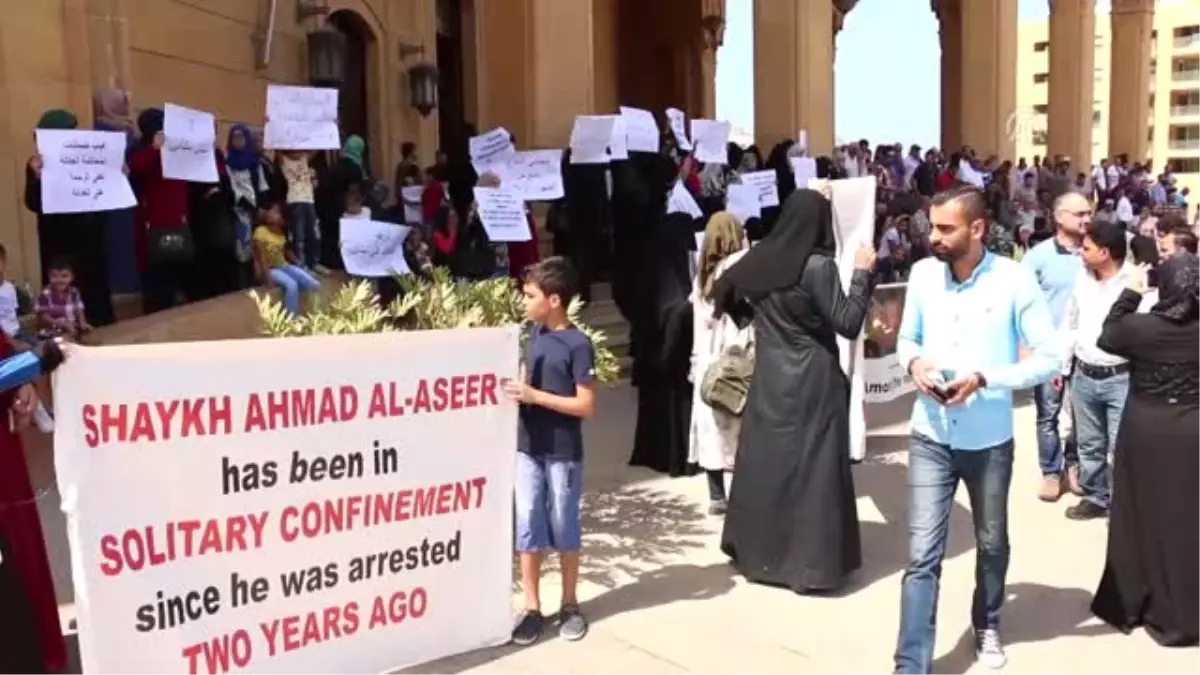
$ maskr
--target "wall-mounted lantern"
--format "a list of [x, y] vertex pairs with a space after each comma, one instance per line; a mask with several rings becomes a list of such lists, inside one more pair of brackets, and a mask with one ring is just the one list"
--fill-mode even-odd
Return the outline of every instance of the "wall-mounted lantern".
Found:
[[307, 35], [309, 81], [314, 86], [337, 87], [343, 84], [345, 79], [346, 37], [341, 32], [325, 26], [309, 31]]
[[423, 116], [428, 116], [438, 105], [438, 96], [439, 74], [438, 69], [433, 64], [426, 62], [421, 62], [409, 68], [407, 72], [411, 105]]
[[296, 18], [298, 23], [302, 23], [312, 17], [322, 17], [328, 15], [330, 11], [327, 0], [296, 0]]
[[[439, 104], [439, 71], [435, 65], [426, 61], [422, 61], [408, 68], [406, 72], [411, 105], [423, 116], [428, 116]], [[425, 50], [423, 46], [400, 43], [398, 47], [399, 57], [402, 62], [412, 56], [423, 55]]]

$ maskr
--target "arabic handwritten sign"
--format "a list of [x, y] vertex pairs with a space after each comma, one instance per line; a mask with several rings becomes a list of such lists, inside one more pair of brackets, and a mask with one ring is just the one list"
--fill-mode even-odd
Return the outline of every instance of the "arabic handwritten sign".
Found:
[[625, 124], [626, 137], [628, 150], [634, 152], [648, 152], [655, 153], [659, 152], [660, 136], [657, 122], [653, 114], [647, 110], [622, 106], [620, 112]]
[[779, 206], [779, 196], [777, 184], [777, 175], [773, 168], [761, 171], [744, 173], [740, 177], [742, 184], [753, 186], [758, 190], [760, 206], [764, 208]]
[[548, 201], [562, 198], [564, 194], [562, 171], [562, 149], [519, 151], [511, 155], [505, 163], [491, 169], [501, 178], [501, 182], [505, 189], [515, 192], [527, 201]]
[[43, 164], [41, 179], [42, 210], [47, 214], [92, 212], [122, 209], [136, 205], [136, 200], [128, 180], [123, 171], [127, 139], [124, 133], [83, 130], [36, 130], [36, 142]]
[[695, 158], [702, 162], [724, 165], [728, 164], [728, 145], [731, 132], [731, 124], [726, 121], [720, 121], [700, 119], [692, 119], [691, 124], [691, 135], [695, 145]]
[[726, 209], [735, 215], [743, 225], [753, 218], [761, 218], [761, 205], [759, 199], [759, 190], [755, 185], [731, 184], [727, 187], [727, 198]]
[[412, 227], [365, 219], [342, 218], [340, 228], [340, 248], [346, 271], [353, 275], [370, 278], [390, 277], [395, 274], [405, 275], [411, 273], [404, 256], [404, 243]]
[[670, 128], [676, 140], [676, 143], [680, 149], [688, 151], [692, 150], [692, 144], [687, 135], [685, 121], [685, 113], [679, 109], [673, 108], [667, 108], [666, 113]]
[[667, 213], [685, 213], [691, 216], [693, 219], [702, 217], [703, 214], [694, 198], [687, 189], [682, 181], [676, 181], [672, 190], [669, 195]]
[[340, 149], [340, 139], [338, 125], [338, 89], [268, 85], [267, 92], [267, 121], [264, 133], [264, 146], [269, 149], [315, 150]]
[[572, 164], [603, 164], [610, 162], [609, 146], [613, 137], [613, 132], [618, 116], [607, 115], [603, 116], [584, 115], [576, 117], [570, 138], [571, 155], [570, 160]]
[[481, 224], [492, 242], [525, 242], [532, 238], [523, 200], [517, 192], [503, 188], [474, 187], [474, 192]]
[[495, 165], [502, 164], [516, 152], [511, 135], [504, 127], [499, 127], [487, 132], [469, 139], [469, 156], [477, 174], [481, 175], [494, 170]]
[[165, 143], [161, 153], [163, 174], [165, 178], [204, 183], [217, 183], [218, 177], [214, 149], [216, 136], [215, 119], [212, 114], [168, 103], [164, 107], [164, 129]]

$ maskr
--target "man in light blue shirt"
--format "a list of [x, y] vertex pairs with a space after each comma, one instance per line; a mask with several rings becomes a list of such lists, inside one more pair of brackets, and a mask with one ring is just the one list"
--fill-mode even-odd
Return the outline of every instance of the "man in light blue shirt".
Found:
[[[897, 347], [897, 360], [906, 367], [920, 393], [913, 408], [908, 473], [909, 562], [902, 580], [901, 620], [895, 662], [896, 673], [928, 673], [932, 668], [938, 588], [955, 491], [960, 480], [967, 484], [977, 543], [976, 584], [972, 613], [978, 660], [992, 668], [1002, 667], [1006, 660], [998, 629], [1009, 557], [1007, 506], [1013, 459], [1013, 391], [1049, 381], [1060, 370], [1062, 349], [1044, 297], [1032, 273], [1014, 261], [986, 252], [982, 240], [989, 223], [983, 191], [960, 184], [934, 196], [931, 209], [931, 249], [936, 258], [919, 261], [911, 270]], [[1032, 352], [1023, 362], [1017, 355], [1022, 343]]]
[[[1068, 299], [1083, 268], [1080, 251], [1083, 234], [1091, 221], [1092, 208], [1085, 194], [1068, 191], [1054, 200], [1055, 236], [1032, 247], [1022, 262], [1034, 275], [1047, 301], [1053, 325], [1057, 328], [1062, 326]], [[1053, 502], [1060, 498], [1065, 483], [1073, 492], [1080, 493], [1078, 460], [1075, 444], [1069, 438], [1064, 451], [1059, 429], [1059, 417], [1064, 405], [1065, 382], [1063, 377], [1055, 377], [1049, 382], [1035, 386], [1034, 392], [1039, 461], [1044, 479], [1038, 495], [1044, 501]]]

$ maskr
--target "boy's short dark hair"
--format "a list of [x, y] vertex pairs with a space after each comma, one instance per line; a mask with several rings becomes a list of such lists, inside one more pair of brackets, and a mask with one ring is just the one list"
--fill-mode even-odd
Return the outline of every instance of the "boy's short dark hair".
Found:
[[1128, 254], [1128, 245], [1125, 228], [1121, 225], [1108, 220], [1093, 220], [1088, 226], [1085, 237], [1090, 238], [1099, 248], [1106, 249], [1114, 261], [1123, 262]]
[[7, 250], [5, 246], [0, 242], [0, 260], [7, 259]]
[[1155, 224], [1157, 232], [1161, 237], [1180, 229], [1188, 229], [1186, 217], [1182, 214], [1176, 211], [1172, 211], [1162, 215]]
[[403, 142], [401, 146], [401, 153], [402, 157], [406, 157], [416, 152], [416, 144], [410, 141], [408, 142]]
[[1197, 255], [1198, 243], [1198, 237], [1188, 226], [1184, 226], [1173, 229], [1168, 235], [1173, 237], [1175, 245], [1178, 249], [1184, 250], [1194, 255]]
[[526, 271], [525, 282], [538, 287], [547, 298], [557, 295], [564, 308], [579, 293], [579, 284], [577, 276], [569, 260], [561, 256], [552, 256], [530, 266]]
[[72, 259], [66, 256], [58, 256], [51, 258], [47, 265], [46, 272], [57, 271], [66, 271], [74, 273], [74, 268]]

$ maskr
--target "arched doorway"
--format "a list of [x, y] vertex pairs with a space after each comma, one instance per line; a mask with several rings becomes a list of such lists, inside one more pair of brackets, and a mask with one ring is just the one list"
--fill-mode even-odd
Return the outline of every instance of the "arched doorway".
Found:
[[[368, 85], [368, 46], [372, 40], [370, 28], [359, 14], [350, 10], [339, 10], [330, 15], [328, 23], [346, 37], [346, 43], [344, 79], [339, 91], [339, 121], [343, 136], [358, 135], [367, 140], [368, 154], [372, 145], [370, 135]], [[367, 166], [371, 166], [369, 155], [364, 158]]]

